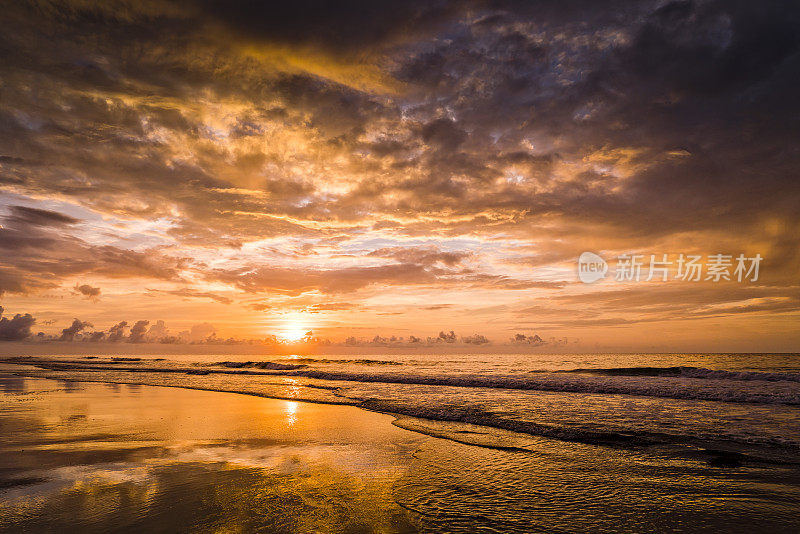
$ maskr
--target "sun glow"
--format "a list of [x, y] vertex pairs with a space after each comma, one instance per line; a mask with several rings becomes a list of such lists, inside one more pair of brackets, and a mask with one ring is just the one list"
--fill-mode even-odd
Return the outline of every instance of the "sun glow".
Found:
[[308, 325], [299, 314], [293, 313], [286, 317], [282, 328], [279, 330], [278, 337], [287, 342], [297, 342], [303, 340], [307, 335], [310, 329]]
[[293, 325], [293, 326], [288, 327], [282, 331], [280, 337], [287, 341], [296, 342], [302, 340], [306, 336], [307, 330], [300, 326]]

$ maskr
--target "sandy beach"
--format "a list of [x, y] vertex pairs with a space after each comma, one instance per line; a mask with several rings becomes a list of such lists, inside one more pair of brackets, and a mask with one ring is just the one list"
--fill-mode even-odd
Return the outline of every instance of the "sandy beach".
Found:
[[167, 387], [30, 378], [6, 373], [0, 379], [0, 531], [248, 532], [623, 532], [704, 531], [749, 532], [757, 525], [778, 532], [796, 532], [798, 523], [792, 509], [800, 496], [796, 467], [783, 465], [709, 466], [708, 457], [680, 458], [663, 449], [640, 450], [568, 442], [460, 423], [444, 423], [372, 412], [360, 408]]
[[0, 470], [0, 531], [123, 531], [172, 532], [176, 531], [367, 532], [415, 532], [412, 516], [392, 499], [393, 485], [403, 476], [416, 449], [429, 438], [392, 426], [391, 417], [353, 408], [267, 399], [241, 395], [133, 385], [93, 384], [3, 376]]

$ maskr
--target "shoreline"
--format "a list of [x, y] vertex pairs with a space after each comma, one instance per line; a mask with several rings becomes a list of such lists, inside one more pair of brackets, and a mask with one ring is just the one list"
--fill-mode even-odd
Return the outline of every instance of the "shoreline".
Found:
[[[614, 530], [623, 526], [649, 532], [656, 523], [681, 532], [687, 518], [731, 532], [747, 532], [754, 524], [769, 525], [776, 532], [792, 532], [798, 525], [790, 505], [800, 494], [797, 469], [785, 466], [740, 468], [735, 457], [719, 456], [717, 468], [698, 458], [680, 458], [650, 451], [555, 440], [550, 438], [480, 428], [473, 425], [420, 420], [352, 405], [270, 397], [256, 394], [127, 382], [35, 377], [0, 371], [12, 379], [0, 396], [6, 439], [0, 438], [0, 477], [13, 478], [0, 493], [0, 521], [11, 517], [19, 525], [42, 525], [41, 521], [74, 528], [122, 523], [131, 531], [167, 524], [179, 530], [218, 519], [218, 528], [235, 526], [297, 532], [311, 531], [348, 532], [358, 520], [361, 530], [387, 532], [473, 532], [476, 524], [504, 532]], [[730, 492], [762, 500], [761, 486], [771, 483], [774, 495], [762, 510], [740, 505], [749, 501], [719, 501]], [[125, 496], [125, 509], [106, 509], [104, 501]], [[9, 491], [22, 501], [8, 501]]]
[[[16, 373], [31, 377], [90, 382], [145, 385], [240, 394], [263, 398], [324, 404], [355, 406], [367, 411], [390, 415], [398, 419], [416, 419], [439, 425], [460, 424], [482, 427], [495, 432], [512, 432], [524, 436], [562, 441], [635, 449], [682, 446], [683, 452], [673, 451], [677, 455], [694, 456], [697, 449], [712, 451], [709, 463], [716, 464], [719, 454], [737, 454], [742, 461], [792, 464], [791, 455], [783, 444], [743, 442], [733, 440], [711, 441], [687, 437], [678, 439], [665, 433], [635, 434], [574, 429], [561, 429], [547, 425], [510, 420], [479, 414], [453, 416], [428, 409], [421, 411], [388, 401], [371, 398], [349, 398], [337, 393], [338, 386], [322, 386], [312, 383], [297, 383], [296, 378], [306, 378], [292, 370], [287, 371], [273, 370], [269, 371], [226, 369], [197, 373], [185, 367], [139, 368], [134, 365], [148, 363], [146, 359], [131, 362], [123, 361], [118, 365], [98, 365], [93, 358], [85, 361], [51, 360], [45, 358], [28, 362], [0, 361], [0, 372], [4, 368], [15, 368]], [[245, 377], [268, 380], [262, 383], [246, 382], [233, 389], [217, 384], [195, 385], [173, 378], [184, 375], [195, 378], [208, 377]], [[657, 396], [610, 390], [601, 393], [634, 399], [655, 399], [717, 404], [726, 402], [719, 399], [676, 395]], [[547, 388], [539, 389], [533, 388], [533, 392], [559, 395], [592, 394], [580, 389]], [[488, 389], [529, 391], [526, 387], [515, 386], [511, 387], [488, 386]], [[418, 432], [450, 439], [436, 428]], [[461, 383], [436, 384], [467, 389], [475, 386]], [[385, 383], [417, 384], [417, 382], [397, 379]], [[295, 391], [293, 396], [270, 391], [288, 389]], [[381, 375], [376, 375], [377, 380], [363, 380], [365, 384], [377, 383], [382, 384]], [[361, 376], [355, 376], [355, 383], [362, 384]], [[757, 406], [763, 403], [748, 401], [748, 405]], [[767, 403], [762, 406], [769, 407], [777, 404]], [[346, 377], [338, 382], [349, 383]], [[102, 378], [93, 377], [99, 371]], [[431, 385], [423, 380], [420, 385]], [[561, 376], [574, 374], [561, 372]], [[126, 367], [129, 362], [135, 367]], [[255, 386], [255, 390], [245, 388]]]
[[[171, 388], [196, 391], [243, 395], [256, 398], [334, 406], [347, 406], [357, 408], [365, 412], [390, 416], [394, 426], [424, 436], [447, 440], [464, 445], [513, 452], [531, 452], [523, 444], [531, 440], [539, 440], [655, 453], [668, 450], [671, 457], [700, 461], [714, 468], [732, 468], [764, 466], [800, 466], [800, 460], [791, 461], [792, 456], [781, 449], [761, 446], [760, 454], [755, 455], [749, 450], [745, 451], [740, 443], [688, 441], [682, 442], [652, 441], [605, 436], [580, 438], [532, 433], [478, 421], [466, 421], [451, 419], [433, 419], [415, 414], [374, 408], [370, 406], [370, 401], [300, 398], [243, 390], [208, 388], [182, 384], [166, 384], [143, 381], [129, 381], [80, 377], [57, 377], [58, 370], [37, 369], [35, 374], [23, 374], [27, 370], [5, 371], [32, 379], [59, 380], [77, 383], [93, 383]], [[480, 438], [481, 428], [489, 432], [495, 439]], [[3, 367], [17, 365], [0, 362], [0, 373], [4, 372]]]

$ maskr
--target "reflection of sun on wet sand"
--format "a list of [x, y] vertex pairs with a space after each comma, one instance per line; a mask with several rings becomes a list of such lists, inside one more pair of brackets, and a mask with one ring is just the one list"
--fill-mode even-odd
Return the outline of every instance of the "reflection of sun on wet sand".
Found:
[[76, 383], [5, 376], [1, 379], [6, 393], [0, 397], [3, 416], [0, 467], [0, 530], [49, 529], [84, 531], [88, 528], [171, 532], [191, 528], [205, 530], [246, 531], [338, 532], [369, 531], [398, 532], [415, 530], [409, 512], [395, 503], [392, 493], [395, 481], [405, 473], [408, 462], [420, 442], [428, 438], [391, 426], [391, 417], [353, 408], [248, 397], [239, 395], [156, 387]]

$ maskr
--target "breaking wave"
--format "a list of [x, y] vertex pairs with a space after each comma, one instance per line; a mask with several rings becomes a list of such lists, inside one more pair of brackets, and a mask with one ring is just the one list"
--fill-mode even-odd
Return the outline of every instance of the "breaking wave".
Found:
[[310, 370], [299, 370], [287, 374], [315, 379], [348, 382], [403, 384], [473, 388], [546, 391], [557, 392], [599, 394], [616, 394], [694, 400], [719, 401], [733, 403], [754, 403], [800, 405], [800, 392], [797, 388], [789, 389], [742, 388], [729, 385], [721, 381], [713, 386], [709, 384], [688, 384], [677, 381], [668, 382], [656, 380], [627, 380], [623, 376], [621, 381], [612, 377], [574, 377], [556, 373], [544, 376], [491, 376], [481, 375], [439, 376], [403, 374], [375, 374]]
[[531, 371], [535, 372], [550, 372], [580, 374], [587, 374], [607, 376], [636, 376], [659, 377], [678, 377], [721, 380], [759, 381], [779, 381], [800, 382], [800, 373], [748, 371], [738, 371], [718, 370], [688, 366], [673, 366], [671, 367], [632, 367], [610, 368], [583, 368], [561, 371]]
[[797, 373], [761, 372], [750, 371], [742, 372], [689, 367], [640, 367], [541, 372], [512, 375], [492, 375], [484, 373], [460, 374], [424, 374], [416, 372], [400, 372], [396, 373], [316, 369], [305, 363], [249, 362], [220, 362], [190, 365], [183, 364], [151, 365], [154, 361], [128, 362], [135, 365], [125, 366], [119, 362], [55, 361], [27, 359], [23, 362], [56, 371], [110, 371], [140, 373], [181, 373], [189, 375], [209, 375], [214, 374], [297, 377], [325, 381], [382, 384], [399, 384], [511, 390], [525, 390], [570, 393], [628, 395], [661, 398], [754, 404], [800, 405], [800, 389], [795, 384], [800, 381]]

